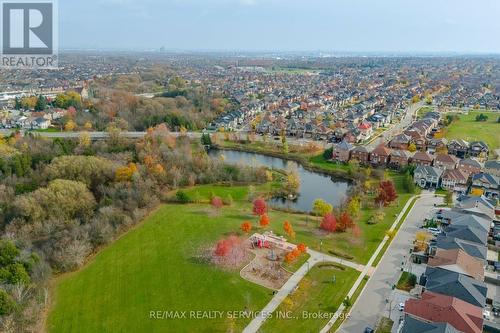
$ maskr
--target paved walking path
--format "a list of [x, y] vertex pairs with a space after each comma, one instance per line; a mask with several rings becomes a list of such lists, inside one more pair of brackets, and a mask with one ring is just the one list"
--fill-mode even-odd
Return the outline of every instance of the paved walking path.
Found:
[[322, 262], [333, 262], [361, 271], [365, 270], [365, 266], [356, 263], [308, 249], [310, 256], [307, 262], [298, 269], [287, 281], [266, 306], [262, 310], [259, 316], [256, 316], [243, 331], [243, 333], [256, 333], [271, 313], [275, 311], [278, 307], [289, 294], [294, 291], [297, 286], [302, 279], [313, 266]]

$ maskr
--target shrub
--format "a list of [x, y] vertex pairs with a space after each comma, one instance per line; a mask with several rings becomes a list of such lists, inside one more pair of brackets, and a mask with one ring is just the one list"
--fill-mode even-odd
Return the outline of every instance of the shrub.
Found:
[[0, 315], [7, 315], [13, 312], [15, 307], [15, 303], [11, 297], [4, 289], [0, 289]]
[[189, 195], [185, 192], [181, 190], [180, 190], [176, 192], [176, 200], [180, 203], [185, 204], [190, 202], [191, 201]]

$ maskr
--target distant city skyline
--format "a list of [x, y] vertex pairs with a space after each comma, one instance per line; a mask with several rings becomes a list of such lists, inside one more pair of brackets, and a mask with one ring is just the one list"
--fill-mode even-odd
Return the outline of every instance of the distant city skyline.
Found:
[[59, 1], [60, 29], [60, 45], [62, 49], [145, 50], [157, 50], [163, 47], [169, 51], [301, 51], [333, 53], [415, 53], [500, 54], [500, 19], [500, 0], [424, 0], [412, 3], [399, 0], [197, 0], [89, 0], [67, 2]]

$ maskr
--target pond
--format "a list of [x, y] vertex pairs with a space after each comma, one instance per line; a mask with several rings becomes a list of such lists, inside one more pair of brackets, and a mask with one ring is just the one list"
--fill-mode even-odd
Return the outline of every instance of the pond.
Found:
[[311, 211], [314, 200], [320, 198], [330, 203], [335, 207], [339, 206], [347, 197], [352, 184], [349, 180], [333, 177], [323, 173], [306, 170], [303, 166], [296, 162], [261, 154], [228, 150], [221, 151], [213, 149], [209, 151], [209, 155], [214, 158], [219, 158], [223, 154], [226, 162], [232, 164], [250, 165], [256, 167], [264, 166], [270, 168], [285, 170], [290, 169], [295, 169], [300, 177], [301, 183], [298, 197], [294, 200], [287, 200], [283, 198], [273, 198], [268, 201], [271, 206], [286, 208], [299, 211]]

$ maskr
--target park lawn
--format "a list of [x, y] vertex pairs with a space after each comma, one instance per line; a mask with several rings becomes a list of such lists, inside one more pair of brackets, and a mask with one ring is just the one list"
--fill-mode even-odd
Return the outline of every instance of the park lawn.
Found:
[[[247, 200], [249, 192], [249, 186], [237, 186], [215, 185], [200, 185], [183, 191], [193, 200], [198, 199], [202, 201], [208, 201], [212, 193], [216, 196], [226, 199], [230, 194], [234, 201], [242, 201]], [[271, 182], [254, 186], [256, 193], [266, 194], [279, 185]]]
[[[259, 331], [263, 333], [280, 332], [318, 332], [329, 320], [329, 316], [333, 315], [338, 308], [342, 303], [358, 276], [360, 273], [350, 268], [330, 263], [322, 263], [313, 267], [299, 284], [298, 288], [295, 292], [288, 296], [273, 314], [273, 316], [267, 320]], [[305, 312], [312, 314], [322, 314], [328, 316], [327, 318], [308, 318], [302, 314]], [[285, 314], [288, 310], [291, 312], [289, 318], [278, 318], [279, 313]], [[333, 282], [333, 276], [335, 276], [335, 282]]]
[[150, 311], [161, 310], [181, 311], [202, 310], [241, 311], [260, 311], [272, 296], [271, 291], [241, 278], [238, 270], [226, 271], [196, 260], [199, 247], [214, 243], [222, 236], [238, 230], [242, 221], [251, 218], [248, 214], [250, 206], [238, 204], [223, 209], [218, 216], [213, 216], [209, 205], [181, 205], [169, 204], [162, 206], [142, 223], [95, 256], [85, 267], [75, 273], [64, 275], [56, 279], [53, 294], [54, 304], [48, 318], [48, 332], [84, 332], [88, 333], [123, 332], [227, 332], [232, 325], [239, 332], [251, 319], [229, 320], [225, 318], [190, 320], [185, 319], [159, 320], [149, 319]]
[[[497, 120], [500, 116], [500, 112], [492, 112], [470, 111], [467, 115], [461, 114], [458, 115], [459, 119], [447, 127], [446, 136], [447, 139], [463, 139], [469, 141], [483, 141], [487, 144], [491, 150], [500, 148], [500, 123], [497, 123]], [[476, 122], [475, 117], [482, 113], [488, 116], [488, 120], [484, 122]]]

